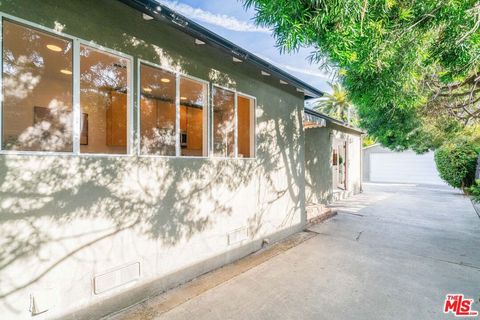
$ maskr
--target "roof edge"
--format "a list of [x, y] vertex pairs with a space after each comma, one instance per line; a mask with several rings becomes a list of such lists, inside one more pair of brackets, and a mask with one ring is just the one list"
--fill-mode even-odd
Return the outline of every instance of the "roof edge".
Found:
[[216, 47], [223, 49], [237, 58], [246, 61], [248, 61], [267, 72], [268, 72], [282, 80], [287, 82], [293, 86], [304, 91], [304, 95], [312, 97], [322, 97], [324, 93], [294, 76], [284, 71], [252, 53], [242, 48], [230, 41], [211, 31], [190, 19], [180, 14], [164, 5], [152, 0], [118, 0], [121, 2], [137, 10], [150, 16], [159, 21], [165, 22], [177, 29], [186, 33], [193, 37], [206, 42]]
[[361, 134], [365, 134], [366, 133], [362, 130], [356, 127], [347, 124], [347, 123], [324, 114], [305, 107], [304, 110], [307, 113], [324, 119], [330, 122], [340, 126], [357, 132]]
[[379, 146], [382, 147], [383, 147], [380, 143], [376, 143], [362, 148], [364, 150]]

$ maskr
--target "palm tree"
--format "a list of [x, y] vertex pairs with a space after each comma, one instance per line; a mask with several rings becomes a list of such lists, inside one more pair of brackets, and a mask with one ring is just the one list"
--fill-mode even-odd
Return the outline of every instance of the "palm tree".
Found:
[[314, 106], [314, 110], [324, 113], [328, 115], [339, 119], [350, 124], [353, 110], [353, 104], [349, 101], [346, 90], [342, 87], [340, 83], [333, 84], [329, 82], [328, 83], [332, 89], [332, 93], [326, 93], [323, 97], [319, 99], [316, 105]]

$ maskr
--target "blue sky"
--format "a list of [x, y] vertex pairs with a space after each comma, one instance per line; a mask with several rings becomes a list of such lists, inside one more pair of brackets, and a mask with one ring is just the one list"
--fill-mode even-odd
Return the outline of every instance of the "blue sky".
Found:
[[198, 1], [190, 0], [158, 0], [159, 2], [184, 15], [247, 50], [253, 53], [288, 72], [311, 85], [324, 91], [330, 91], [326, 82], [330, 79], [328, 75], [319, 70], [318, 66], [310, 64], [307, 58], [312, 49], [302, 49], [298, 52], [293, 54], [280, 54], [278, 49], [275, 45], [275, 40], [270, 30], [256, 27], [253, 21], [254, 13], [253, 9], [245, 10], [241, 1], [233, 0], [202, 0]]

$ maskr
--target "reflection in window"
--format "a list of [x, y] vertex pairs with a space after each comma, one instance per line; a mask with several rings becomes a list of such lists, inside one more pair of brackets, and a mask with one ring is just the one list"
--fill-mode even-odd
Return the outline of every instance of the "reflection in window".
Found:
[[234, 119], [235, 97], [234, 92], [213, 86], [212, 96], [213, 94], [213, 151], [215, 156], [224, 157], [234, 157]]
[[153, 67], [141, 63], [140, 72], [141, 76], [140, 83], [141, 90], [140, 113], [141, 154], [173, 156], [176, 154], [175, 144], [176, 138], [176, 108], [175, 104], [176, 92], [176, 81], [175, 74]]
[[8, 150], [37, 151], [52, 151], [67, 152], [72, 151], [72, 81], [72, 42], [68, 40], [29, 28], [4, 20], [3, 25], [3, 123], [2, 148]]
[[254, 112], [255, 104], [254, 99], [239, 95], [238, 94], [237, 105], [238, 129], [238, 157], [254, 157]]
[[185, 77], [180, 77], [180, 134], [181, 156], [207, 156], [207, 86], [205, 83], [193, 80]]
[[83, 45], [80, 48], [80, 88], [81, 122], [80, 152], [85, 153], [122, 154], [127, 153], [127, 118], [129, 102], [129, 91], [128, 78], [130, 70], [130, 60]]

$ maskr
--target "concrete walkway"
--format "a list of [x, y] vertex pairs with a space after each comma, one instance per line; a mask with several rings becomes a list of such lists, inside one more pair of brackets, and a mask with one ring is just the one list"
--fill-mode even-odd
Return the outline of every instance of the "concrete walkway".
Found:
[[379, 185], [371, 184], [365, 186], [365, 193], [336, 204], [339, 214], [325, 223], [309, 228], [318, 235], [250, 270], [194, 298], [155, 318], [164, 319], [343, 319], [454, 319], [442, 313], [446, 293], [461, 293], [476, 300], [472, 308], [480, 310], [480, 221], [470, 201], [458, 192], [446, 187], [403, 185]]

